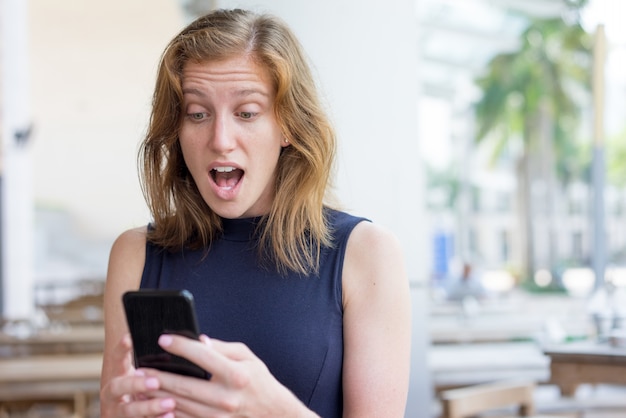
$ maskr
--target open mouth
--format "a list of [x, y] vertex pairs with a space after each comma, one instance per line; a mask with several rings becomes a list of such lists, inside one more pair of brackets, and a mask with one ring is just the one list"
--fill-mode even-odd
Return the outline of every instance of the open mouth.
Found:
[[243, 176], [243, 170], [232, 167], [216, 167], [210, 171], [210, 175], [215, 183], [219, 188], [229, 190], [235, 187], [239, 182]]

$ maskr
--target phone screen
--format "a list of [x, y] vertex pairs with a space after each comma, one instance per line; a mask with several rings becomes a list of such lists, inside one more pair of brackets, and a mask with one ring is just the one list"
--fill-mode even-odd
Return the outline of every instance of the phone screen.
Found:
[[138, 368], [152, 368], [184, 375], [207, 379], [210, 375], [198, 366], [183, 358], [167, 352], [158, 345], [158, 337], [163, 334], [176, 334], [195, 339], [199, 339], [199, 334], [192, 294], [185, 290], [139, 290], [126, 292], [123, 296], [123, 302], [127, 320], [133, 344], [135, 365]]

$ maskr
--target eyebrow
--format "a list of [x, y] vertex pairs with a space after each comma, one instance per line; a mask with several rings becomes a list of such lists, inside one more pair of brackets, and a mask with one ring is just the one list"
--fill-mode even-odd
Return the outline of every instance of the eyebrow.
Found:
[[269, 97], [269, 96], [266, 92], [256, 89], [243, 89], [245, 90], [240, 90], [235, 92], [237, 96], [241, 96], [243, 97], [252, 95], [257, 94], [267, 97]]
[[202, 97], [206, 97], [206, 94], [200, 90], [195, 88], [183, 88], [182, 90], [183, 94], [189, 94], [196, 95]]

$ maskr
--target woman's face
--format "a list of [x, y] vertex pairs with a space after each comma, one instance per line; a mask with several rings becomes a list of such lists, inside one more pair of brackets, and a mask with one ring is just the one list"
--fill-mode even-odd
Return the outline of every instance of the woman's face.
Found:
[[180, 142], [185, 162], [205, 202], [219, 215], [226, 218], [237, 218], [257, 216], [268, 213], [273, 199], [277, 164], [281, 148], [290, 144], [284, 142], [274, 114], [275, 89], [267, 69], [258, 65], [250, 58], [242, 55], [223, 60], [199, 63], [189, 62], [184, 65], [182, 78], [183, 96], [183, 118], [180, 134]]

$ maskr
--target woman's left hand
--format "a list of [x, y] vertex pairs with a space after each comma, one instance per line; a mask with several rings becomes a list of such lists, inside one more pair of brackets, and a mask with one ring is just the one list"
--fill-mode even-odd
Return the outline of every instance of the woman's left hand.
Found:
[[167, 351], [186, 358], [211, 373], [211, 380], [206, 380], [147, 369], [144, 373], [157, 377], [160, 383], [160, 389], [154, 396], [172, 398], [176, 399], [176, 418], [207, 417], [274, 417], [278, 416], [309, 417], [317, 416], [303, 405], [288, 389], [275, 379], [266, 366], [247, 346], [241, 343], [229, 343], [201, 336], [201, 342], [174, 335], [162, 335], [159, 340], [161, 347]]

